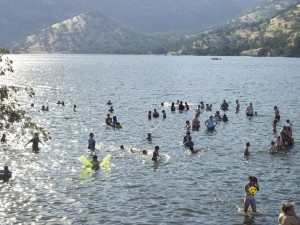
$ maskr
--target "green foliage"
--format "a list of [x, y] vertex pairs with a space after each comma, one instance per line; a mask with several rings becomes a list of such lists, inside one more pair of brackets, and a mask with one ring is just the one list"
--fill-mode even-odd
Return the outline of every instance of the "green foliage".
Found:
[[[48, 136], [46, 131], [41, 127], [34, 123], [30, 117], [26, 115], [25, 111], [21, 109], [17, 98], [17, 94], [21, 91], [25, 91], [31, 98], [35, 94], [32, 88], [28, 87], [24, 89], [13, 86], [2, 85], [0, 88], [0, 131], [5, 131], [12, 135], [14, 139], [18, 139], [29, 131], [30, 132], [36, 131], [40, 132], [43, 136], [44, 140], [48, 140], [49, 136]], [[2, 76], [5, 75], [10, 74], [14, 72], [12, 65], [13, 61], [8, 58], [4, 58], [3, 54], [0, 54], [0, 73]]]

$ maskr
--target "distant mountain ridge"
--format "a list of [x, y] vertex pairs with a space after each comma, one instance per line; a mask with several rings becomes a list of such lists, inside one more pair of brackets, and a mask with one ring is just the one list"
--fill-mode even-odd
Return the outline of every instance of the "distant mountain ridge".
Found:
[[[267, 0], [264, 4], [251, 11], [246, 11], [239, 17], [230, 20], [222, 26], [218, 26], [204, 32], [191, 34], [186, 33], [183, 39], [184, 32], [180, 35], [177, 33], [156, 33], [142, 32], [126, 24], [122, 24], [114, 18], [109, 17], [95, 10], [74, 17], [55, 24], [22, 39], [10, 45], [11, 52], [16, 53], [86, 53], [119, 54], [166, 54], [171, 52], [176, 55], [181, 54], [204, 55], [239, 55], [243, 54], [260, 55], [277, 55], [290, 56], [295, 55], [291, 49], [293, 45], [297, 46], [297, 40], [299, 32], [299, 16], [297, 4], [300, 0]], [[268, 46], [267, 42], [273, 43], [277, 41], [280, 42], [282, 46]], [[276, 14], [281, 18], [285, 18], [285, 20], [273, 18], [269, 19]], [[271, 25], [273, 20], [280, 26]], [[280, 48], [280, 51], [274, 50]]]
[[[10, 50], [14, 53], [97, 53], [116, 54], [129, 53], [129, 48], [131, 53], [144, 53], [146, 52], [141, 52], [144, 46], [152, 46], [156, 44], [156, 42], [162, 43], [163, 40], [158, 38], [152, 37], [122, 25], [110, 18], [96, 11], [91, 11], [93, 12], [85, 13], [59, 23], [55, 24], [48, 28], [27, 37], [13, 45]], [[137, 52], [133, 51], [137, 48]]]
[[183, 31], [192, 30], [201, 30], [213, 25], [220, 24], [224, 21], [240, 14], [245, 10], [257, 6], [263, 0], [240, 1], [242, 0], [151, 0], [88, 0], [1, 0], [0, 15], [0, 28], [1, 32], [0, 39], [0, 46], [3, 47], [10, 42], [19, 40], [19, 39], [37, 32], [50, 26], [78, 15], [95, 10], [115, 20], [120, 22], [128, 27], [132, 27], [143, 32], [163, 32], [173, 30]]

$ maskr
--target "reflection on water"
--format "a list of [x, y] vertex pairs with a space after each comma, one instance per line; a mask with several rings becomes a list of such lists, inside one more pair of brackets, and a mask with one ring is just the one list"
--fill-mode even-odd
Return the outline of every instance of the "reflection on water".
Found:
[[[40, 154], [33, 154], [31, 149], [23, 148], [27, 136], [23, 142], [9, 141], [7, 151], [1, 150], [1, 165], [8, 164], [14, 175], [9, 182], [0, 184], [1, 224], [89, 224], [276, 224], [280, 205], [284, 201], [297, 201], [299, 194], [299, 127], [297, 123], [299, 116], [299, 77], [300, 63], [298, 59], [272, 58], [226, 57], [219, 61], [213, 61], [208, 57], [119, 56], [88, 55], [14, 55], [16, 75], [5, 77], [5, 83], [23, 86], [28, 84], [34, 88], [36, 95], [33, 100], [21, 95], [21, 104], [38, 123], [50, 131], [52, 139], [41, 148]], [[206, 130], [204, 122], [212, 113], [204, 110], [200, 116], [201, 128], [191, 133], [196, 149], [202, 149], [199, 153], [191, 155], [182, 145], [185, 121], [194, 118], [196, 106], [202, 101], [213, 104], [212, 112], [218, 110], [224, 99], [229, 103], [228, 123], [219, 123], [213, 133]], [[279, 154], [270, 155], [268, 149], [270, 142], [276, 138], [272, 130], [273, 108], [276, 104], [279, 108], [282, 118], [277, 126], [278, 131], [288, 118], [293, 121], [293, 132], [296, 142], [295, 146]], [[108, 154], [112, 155], [110, 170], [87, 171], [77, 159], [83, 154], [91, 159], [86, 150], [88, 137], [91, 132], [95, 134], [96, 152], [100, 159]], [[258, 177], [261, 191], [256, 195], [258, 213], [244, 215], [243, 210], [244, 185], [249, 175]], [[124, 128], [117, 130], [103, 125], [109, 108], [106, 104], [109, 99], [113, 102], [114, 113]], [[170, 113], [171, 102], [179, 99], [190, 104], [190, 111]], [[147, 113], [154, 110], [166, 111], [168, 117], [148, 120]], [[258, 115], [250, 119], [245, 116], [245, 107], [252, 102]], [[152, 163], [151, 158], [155, 145], [160, 146], [161, 161]], [[244, 159], [243, 152], [246, 141], [251, 143], [250, 156]], [[131, 148], [137, 151], [148, 150], [147, 156], [130, 152]], [[241, 103], [240, 113], [235, 112], [236, 98]], [[49, 112], [38, 111], [42, 105], [49, 106]], [[149, 143], [145, 138], [148, 133], [152, 133], [153, 139]], [[56, 105], [58, 100], [66, 102], [64, 107]], [[126, 150], [120, 150], [120, 145], [124, 145]], [[36, 107], [29, 107], [33, 101]], [[75, 104], [77, 112], [72, 111]]]

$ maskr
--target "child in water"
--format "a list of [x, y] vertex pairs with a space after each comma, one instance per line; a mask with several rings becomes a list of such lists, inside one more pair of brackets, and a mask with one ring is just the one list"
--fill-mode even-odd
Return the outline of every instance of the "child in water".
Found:
[[152, 141], [152, 137], [151, 133], [148, 133], [146, 138], [148, 141]]
[[249, 150], [250, 144], [248, 141], [246, 144], [246, 146], [244, 150], [244, 156], [249, 156], [250, 154]]
[[258, 181], [256, 177], [252, 176], [249, 176], [248, 181], [244, 188], [245, 194], [244, 205], [245, 203], [244, 210], [245, 214], [248, 210], [250, 204], [251, 206], [251, 208], [253, 212], [256, 212], [256, 205], [254, 195], [249, 193], [251, 192], [248, 190], [252, 187], [254, 187], [259, 191]]
[[155, 149], [153, 153], [152, 160], [152, 161], [157, 162], [157, 161], [159, 158], [159, 146], [155, 146]]
[[92, 169], [94, 170], [98, 170], [99, 168], [99, 161], [97, 159], [97, 155], [95, 155], [94, 154], [93, 159], [91, 162], [93, 166]]

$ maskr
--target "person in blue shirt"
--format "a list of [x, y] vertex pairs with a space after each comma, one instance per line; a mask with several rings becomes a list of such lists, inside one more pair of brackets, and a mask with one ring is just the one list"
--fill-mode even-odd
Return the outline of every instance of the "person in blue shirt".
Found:
[[95, 143], [96, 143], [94, 139], [92, 138], [94, 138], [94, 134], [92, 133], [90, 133], [89, 137], [90, 137], [88, 141], [88, 149], [90, 149], [93, 153], [95, 150]]
[[206, 127], [209, 129], [214, 129], [215, 125], [215, 121], [214, 123], [213, 118], [214, 117], [210, 116], [209, 119], [208, 118], [205, 122]]

